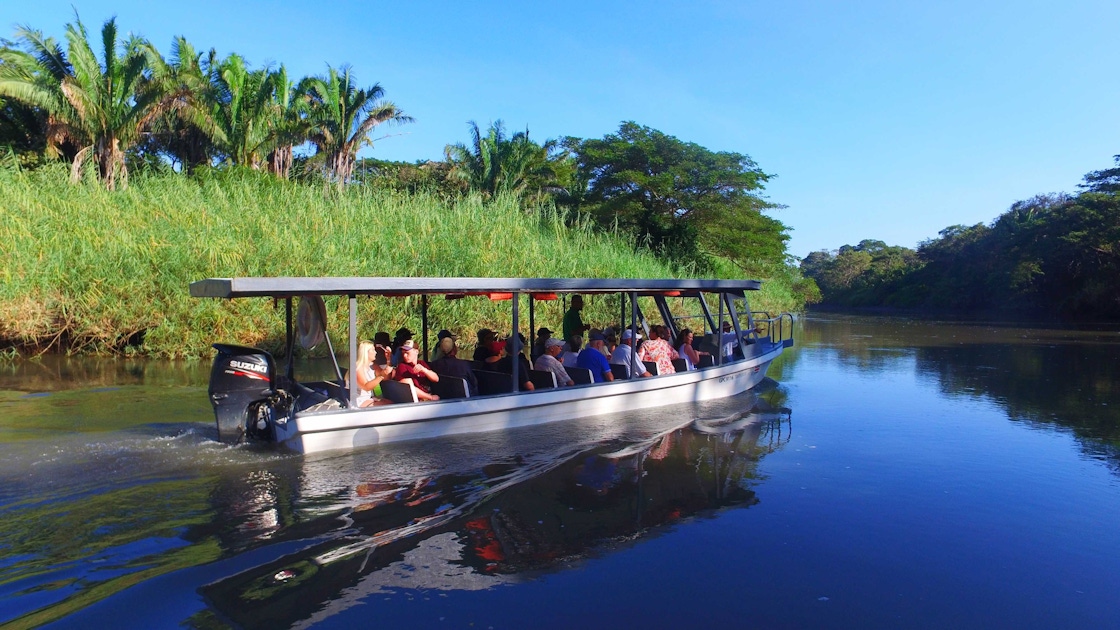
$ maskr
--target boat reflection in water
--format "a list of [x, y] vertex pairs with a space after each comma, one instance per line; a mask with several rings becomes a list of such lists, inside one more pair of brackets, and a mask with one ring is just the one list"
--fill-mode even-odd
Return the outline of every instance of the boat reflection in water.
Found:
[[[350, 497], [321, 498], [324, 519], [344, 519], [345, 526], [326, 540], [202, 587], [206, 601], [227, 619], [245, 627], [301, 625], [322, 620], [362, 602], [371, 595], [409, 589], [436, 591], [487, 589], [500, 584], [523, 581], [542, 571], [556, 570], [581, 557], [642, 536], [683, 518], [758, 503], [752, 487], [759, 458], [786, 443], [790, 436], [789, 410], [757, 401], [749, 411], [722, 418], [695, 421], [640, 441], [617, 441], [556, 456], [523, 458], [483, 466], [475, 474], [450, 474], [390, 483], [368, 478], [348, 488]], [[235, 522], [252, 523], [257, 543], [277, 533], [287, 539], [315, 531], [314, 523], [277, 528], [281, 518], [258, 498], [241, 503]], [[300, 479], [308, 495], [315, 476], [305, 469]], [[341, 513], [331, 506], [347, 501], [351, 506]], [[231, 536], [238, 539], [249, 533], [243, 527]]]

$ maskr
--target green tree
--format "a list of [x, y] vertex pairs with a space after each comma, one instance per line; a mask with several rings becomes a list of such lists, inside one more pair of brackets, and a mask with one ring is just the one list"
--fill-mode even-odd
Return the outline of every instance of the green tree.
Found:
[[231, 54], [213, 68], [211, 81], [218, 96], [213, 106], [213, 114], [216, 125], [221, 132], [217, 137], [221, 139], [217, 146], [224, 159], [233, 164], [259, 169], [264, 163], [272, 136], [274, 85], [273, 75], [264, 69], [250, 70], [246, 65], [244, 58], [237, 54]]
[[167, 92], [182, 94], [182, 103], [189, 103], [188, 107], [171, 109], [154, 120], [141, 147], [142, 151], [162, 156], [189, 172], [201, 166], [211, 164], [219, 154], [218, 146], [226, 142], [224, 131], [216, 124], [215, 115], [218, 109], [219, 89], [211, 79], [218, 64], [216, 51], [212, 49], [207, 53], [199, 53], [184, 37], [175, 37], [167, 60], [155, 60], [159, 65], [156, 75], [162, 77]]
[[787, 227], [761, 212], [776, 207], [758, 195], [769, 178], [747, 155], [730, 152], [714, 152], [694, 143], [686, 143], [664, 133], [630, 122], [623, 122], [618, 131], [601, 139], [568, 140], [576, 155], [582, 180], [589, 182], [579, 210], [590, 213], [604, 229], [616, 227], [634, 234], [639, 243], [682, 263], [706, 267], [705, 253], [725, 257], [747, 271], [767, 265], [785, 264], [785, 243], [788, 239]]
[[1087, 192], [1105, 193], [1109, 193], [1113, 194], [1120, 193], [1120, 155], [1115, 155], [1114, 160], [1116, 165], [1112, 168], [1095, 171], [1089, 173], [1084, 176], [1084, 182], [1078, 186]]
[[329, 176], [340, 186], [346, 183], [352, 175], [358, 150], [373, 143], [369, 136], [378, 125], [389, 123], [399, 124], [413, 122], [413, 118], [406, 115], [392, 102], [383, 100], [384, 89], [378, 84], [366, 89], [358, 89], [349, 66], [344, 66], [340, 71], [328, 66], [328, 75], [303, 79], [299, 90], [308, 98], [309, 139], [322, 157]]
[[565, 157], [556, 141], [550, 140], [540, 145], [530, 139], [528, 130], [508, 135], [502, 120], [492, 123], [484, 136], [475, 121], [468, 122], [471, 136], [471, 144], [456, 143], [445, 148], [445, 156], [451, 167], [450, 177], [464, 183], [471, 189], [490, 198], [503, 192], [539, 200], [544, 195], [557, 192], [562, 188], [559, 183]]
[[296, 84], [289, 79], [286, 68], [282, 65], [271, 77], [273, 87], [270, 108], [271, 113], [268, 160], [269, 171], [283, 179], [289, 179], [294, 159], [294, 147], [308, 140], [309, 126], [307, 118], [307, 101], [300, 93]]
[[46, 152], [47, 117], [44, 111], [17, 101], [0, 99], [0, 148], [5, 148], [20, 159], [24, 163], [36, 161]]
[[18, 48], [0, 50], [0, 95], [43, 109], [49, 113], [48, 143], [56, 147], [68, 141], [79, 147], [73, 159], [72, 180], [78, 180], [85, 159], [91, 155], [98, 164], [98, 175], [107, 188], [114, 189], [118, 184], [127, 185], [126, 152], [138, 144], [151, 123], [163, 113], [193, 107], [189, 95], [179, 91], [168, 91], [163, 77], [153, 74], [153, 68], [163, 68], [158, 52], [147, 41], [134, 36], [119, 44], [115, 18], [104, 22], [101, 33], [101, 59], [95, 54], [84, 26], [79, 19], [66, 27], [66, 51], [53, 39], [44, 37], [41, 32], [22, 27], [17, 32]]

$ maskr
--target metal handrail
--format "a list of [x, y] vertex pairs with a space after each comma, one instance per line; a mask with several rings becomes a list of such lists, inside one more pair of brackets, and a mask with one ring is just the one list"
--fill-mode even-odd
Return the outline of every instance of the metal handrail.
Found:
[[794, 325], [793, 315], [788, 312], [779, 313], [776, 317], [767, 312], [761, 311], [752, 311], [751, 316], [756, 326], [766, 326], [759, 334], [765, 336], [774, 344], [784, 344], [788, 346], [792, 345], [794, 337], [793, 329]]

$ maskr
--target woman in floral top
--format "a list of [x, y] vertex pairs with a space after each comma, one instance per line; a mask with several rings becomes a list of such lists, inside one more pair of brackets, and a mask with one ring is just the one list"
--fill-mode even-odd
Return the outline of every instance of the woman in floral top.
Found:
[[679, 358], [679, 354], [671, 345], [667, 338], [669, 334], [665, 326], [655, 325], [650, 328], [649, 339], [642, 344], [638, 354], [640, 360], [656, 362], [658, 369], [658, 375], [676, 373], [671, 360]]

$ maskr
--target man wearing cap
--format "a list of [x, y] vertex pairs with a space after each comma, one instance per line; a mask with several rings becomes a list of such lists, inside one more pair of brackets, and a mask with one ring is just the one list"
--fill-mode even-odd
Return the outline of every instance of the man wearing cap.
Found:
[[534, 361], [534, 368], [538, 370], [552, 372], [555, 376], [557, 385], [561, 387], [574, 385], [574, 382], [558, 358], [562, 351], [563, 345], [563, 341], [557, 338], [549, 338], [544, 342], [545, 352]]
[[722, 323], [722, 333], [721, 337], [722, 353], [724, 362], [730, 361], [734, 359], [735, 351], [739, 346], [739, 341], [730, 321], [724, 320]]
[[493, 345], [496, 339], [496, 333], [488, 328], [483, 328], [478, 331], [477, 336], [477, 345], [473, 355], [476, 369], [493, 370], [493, 364], [500, 359], [500, 354], [494, 350]]
[[615, 380], [608, 361], [602, 350], [605, 344], [605, 337], [598, 331], [589, 334], [589, 343], [579, 354], [577, 358], [577, 366], [591, 371], [594, 382], [598, 383]]
[[610, 364], [629, 366], [629, 372], [633, 379], [635, 374], [639, 377], [647, 377], [651, 376], [644, 364], [638, 359], [633, 347], [637, 341], [641, 339], [641, 334], [636, 334], [632, 329], [627, 329], [622, 332], [621, 342], [612, 354], [610, 360]]
[[531, 359], [535, 362], [537, 358], [547, 353], [546, 352], [546, 342], [553, 336], [554, 332], [542, 326], [537, 332], [537, 337], [534, 341], [530, 354], [531, 354]]
[[467, 382], [469, 395], [473, 397], [478, 395], [478, 382], [472, 368], [472, 362], [457, 358], [458, 348], [455, 335], [441, 338], [437, 349], [441, 358], [431, 361], [431, 368], [438, 374], [462, 378]]
[[401, 356], [401, 363], [396, 367], [393, 378], [398, 381], [411, 382], [415, 387], [418, 400], [439, 400], [438, 396], [431, 393], [431, 383], [439, 381], [439, 375], [428, 366], [425, 362], [418, 360], [419, 349], [411, 339], [404, 342], [399, 349]]
[[433, 364], [444, 356], [445, 356], [443, 349], [442, 341], [447, 338], [457, 341], [458, 335], [452, 334], [447, 328], [439, 331], [437, 338], [437, 344], [436, 348], [433, 352], [431, 359], [431, 363]]

